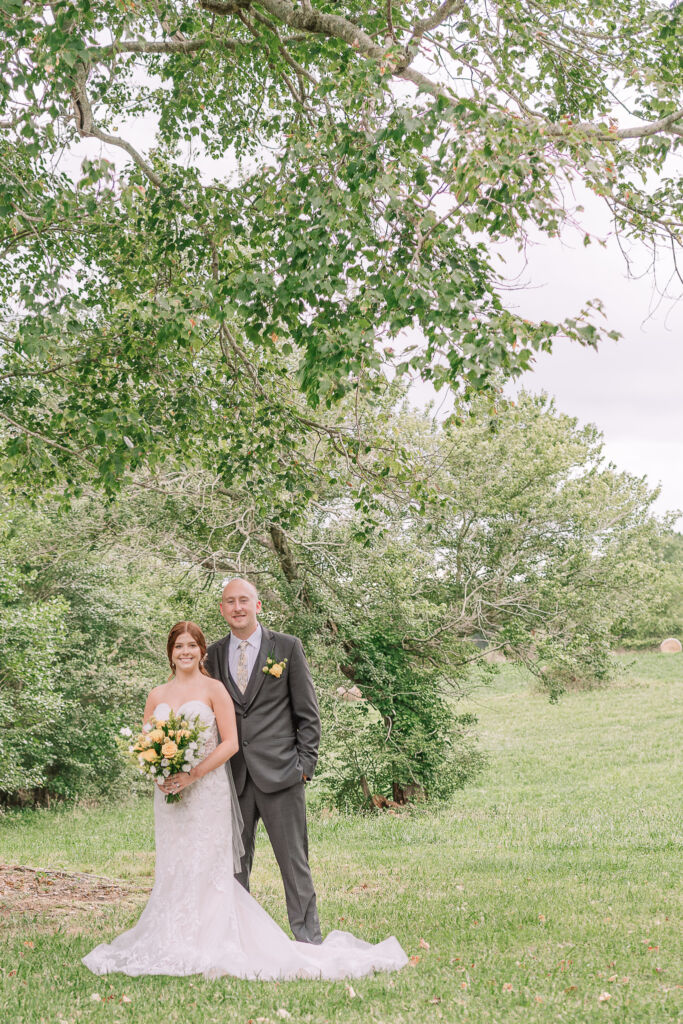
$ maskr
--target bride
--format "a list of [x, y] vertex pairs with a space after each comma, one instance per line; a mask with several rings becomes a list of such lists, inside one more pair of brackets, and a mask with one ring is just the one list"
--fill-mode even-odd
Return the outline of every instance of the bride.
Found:
[[[151, 690], [144, 710], [144, 722], [182, 711], [186, 717], [199, 717], [205, 728], [201, 735], [201, 758], [188, 774], [180, 773], [156, 783], [154, 797], [156, 859], [155, 880], [151, 896], [136, 925], [107, 944], [98, 945], [82, 961], [96, 975], [106, 973], [221, 976], [226, 974], [249, 979], [334, 979], [356, 977], [377, 970], [394, 970], [406, 965], [407, 957], [393, 936], [374, 946], [342, 931], [332, 931], [320, 946], [291, 940], [233, 876], [241, 851], [239, 816], [228, 760], [238, 749], [234, 705], [222, 683], [209, 677], [202, 666], [207, 646], [201, 629], [194, 622], [181, 622], [172, 628], [166, 647], [173, 675], [168, 682]], [[166, 804], [165, 793], [183, 793], [180, 801]]]

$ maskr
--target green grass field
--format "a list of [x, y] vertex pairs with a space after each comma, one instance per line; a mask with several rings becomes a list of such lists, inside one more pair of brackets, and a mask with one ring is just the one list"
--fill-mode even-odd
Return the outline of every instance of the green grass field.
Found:
[[[681, 816], [680, 732], [683, 656], [638, 655], [610, 690], [568, 694], [554, 707], [518, 671], [506, 669], [493, 688], [481, 691], [466, 707], [480, 715], [482, 747], [489, 752], [489, 766], [478, 781], [445, 806], [402, 814], [352, 818], [321, 812], [311, 814], [310, 837], [323, 931], [341, 926], [373, 942], [393, 932], [416, 962], [399, 973], [343, 982], [252, 983], [230, 979], [95, 978], [79, 963], [92, 946], [134, 923], [151, 882], [154, 858], [150, 804], [0, 814], [0, 862], [89, 873], [123, 880], [120, 899], [51, 901], [48, 875], [36, 882], [45, 892], [22, 913], [10, 890], [0, 921], [0, 1019], [15, 1024], [107, 1022], [206, 1024], [213, 1022], [410, 1022], [658, 1022], [680, 1021], [683, 990], [680, 949]], [[284, 927], [284, 900], [273, 856], [262, 836], [252, 889], [268, 910]]]

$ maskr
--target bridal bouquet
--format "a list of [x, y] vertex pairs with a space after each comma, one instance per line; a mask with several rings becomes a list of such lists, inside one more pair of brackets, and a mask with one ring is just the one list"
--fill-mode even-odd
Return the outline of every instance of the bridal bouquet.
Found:
[[[128, 748], [128, 752], [137, 760], [141, 773], [156, 777], [167, 778], [180, 772], [189, 773], [200, 758], [198, 754], [200, 734], [205, 728], [199, 716], [191, 719], [176, 715], [172, 710], [166, 719], [153, 718], [143, 726], [143, 730]], [[170, 803], [180, 801], [183, 794], [166, 794], [166, 802]], [[132, 737], [132, 730], [122, 728], [121, 733], [123, 738]]]

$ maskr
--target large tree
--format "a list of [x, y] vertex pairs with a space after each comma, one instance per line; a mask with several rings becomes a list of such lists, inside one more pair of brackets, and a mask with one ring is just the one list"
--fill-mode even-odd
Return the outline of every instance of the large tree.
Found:
[[[498, 4], [473, 0], [387, 2], [286, 0], [55, 0], [0, 0], [0, 217], [0, 297], [2, 301], [0, 403], [7, 474], [18, 487], [94, 479], [113, 490], [139, 465], [195, 455], [228, 486], [235, 477], [251, 479], [253, 501], [266, 503], [273, 492], [294, 494], [300, 507], [324, 480], [329, 461], [349, 460], [358, 501], [380, 488], [385, 477], [403, 478], [408, 489], [425, 484], [394, 436], [369, 436], [352, 400], [358, 392], [382, 392], [397, 369], [450, 385], [464, 397], [492, 386], [497, 374], [521, 372], [560, 335], [595, 345], [602, 329], [590, 308], [561, 323], [531, 323], [508, 309], [495, 244], [513, 239], [522, 246], [529, 232], [552, 236], [583, 217], [572, 190], [579, 180], [605, 201], [620, 235], [676, 247], [680, 236], [683, 196], [666, 163], [683, 136], [679, 39], [683, 8], [654, 2], [518, 0]], [[101, 159], [102, 144], [120, 149], [123, 163]]]

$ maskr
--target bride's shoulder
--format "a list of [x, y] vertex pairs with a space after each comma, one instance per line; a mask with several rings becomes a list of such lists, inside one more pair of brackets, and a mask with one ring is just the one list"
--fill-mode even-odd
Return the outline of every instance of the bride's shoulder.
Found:
[[146, 720], [151, 716], [155, 709], [163, 700], [167, 688], [167, 684], [161, 684], [151, 689], [148, 694], [145, 706], [144, 715], [144, 719]]
[[229, 701], [231, 700], [227, 691], [224, 685], [220, 680], [212, 678], [207, 678], [206, 681], [207, 691], [211, 698], [212, 704], [216, 701], [223, 702]]
[[164, 683], [156, 686], [152, 688], [149, 692], [148, 696], [148, 700], [154, 698], [159, 698], [166, 693], [168, 688], [168, 684]]

